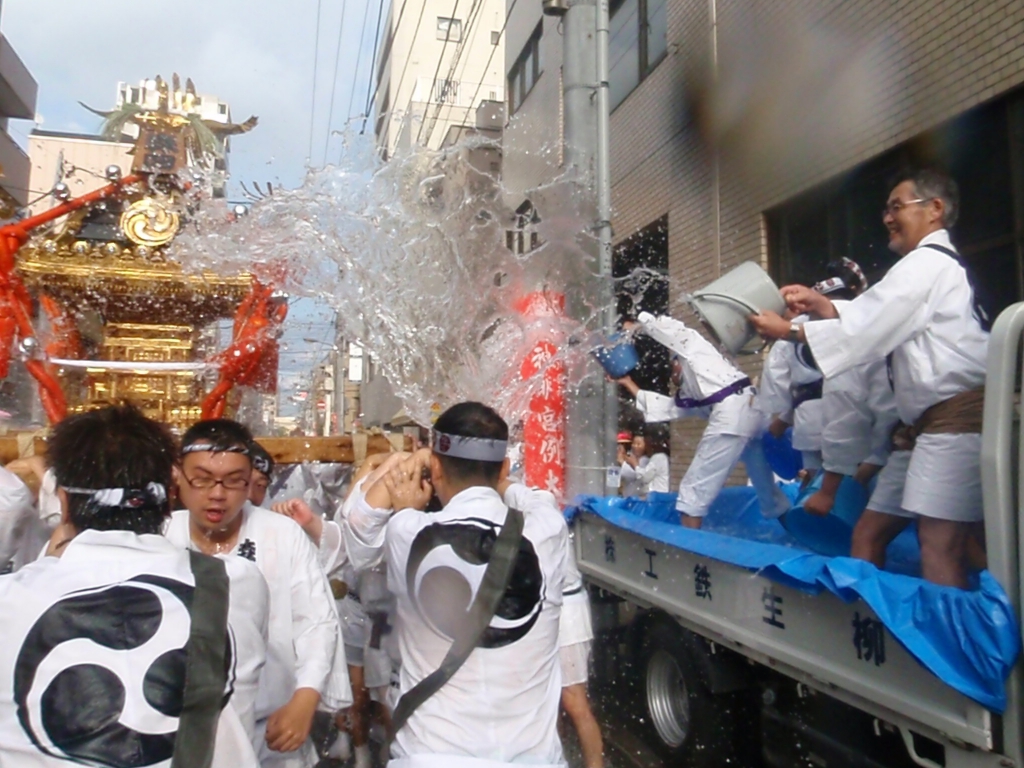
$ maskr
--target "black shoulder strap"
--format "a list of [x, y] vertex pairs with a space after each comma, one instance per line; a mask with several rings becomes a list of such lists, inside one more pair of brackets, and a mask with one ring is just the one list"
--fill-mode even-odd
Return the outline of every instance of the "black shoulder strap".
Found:
[[171, 768], [209, 768], [213, 759], [216, 730], [224, 697], [227, 675], [226, 655], [227, 621], [229, 598], [229, 582], [224, 562], [218, 558], [190, 551], [191, 567], [196, 583], [192, 601], [190, 634], [185, 647], [187, 656], [183, 706], [175, 739]]
[[510, 581], [521, 542], [524, 520], [523, 512], [510, 507], [503, 525], [496, 539], [480, 587], [468, 612], [466, 621], [459, 626], [456, 636], [441, 666], [401, 697], [392, 716], [393, 728], [392, 735], [398, 732], [417, 708], [439, 690], [459, 669], [474, 649], [491, 621]]
[[994, 319], [995, 305], [984, 286], [980, 284], [972, 268], [958, 252], [944, 246], [929, 243], [924, 246], [944, 254], [954, 259], [964, 270], [972, 291], [972, 302], [975, 317], [986, 332], [990, 331]]

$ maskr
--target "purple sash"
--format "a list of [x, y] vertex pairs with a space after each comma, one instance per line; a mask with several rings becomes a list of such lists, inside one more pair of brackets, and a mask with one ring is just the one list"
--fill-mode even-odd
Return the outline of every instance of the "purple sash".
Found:
[[703, 399], [681, 397], [678, 390], [675, 396], [675, 403], [677, 407], [684, 409], [691, 409], [704, 407], [722, 402], [727, 398], [744, 390], [753, 384], [748, 376], [736, 381], [724, 388]]

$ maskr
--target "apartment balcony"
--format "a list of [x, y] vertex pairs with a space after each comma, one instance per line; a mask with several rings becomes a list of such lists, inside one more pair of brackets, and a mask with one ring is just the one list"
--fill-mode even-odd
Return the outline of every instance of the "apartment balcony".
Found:
[[[5, 208], [10, 205], [12, 198], [17, 207], [23, 207], [28, 201], [29, 195], [28, 190], [30, 170], [30, 161], [27, 155], [6, 132], [0, 130], [0, 187], [5, 194], [0, 195]], [[1, 219], [8, 216], [0, 216]]]
[[0, 34], [0, 117], [24, 119], [34, 119], [38, 88], [35, 80], [6, 37]]

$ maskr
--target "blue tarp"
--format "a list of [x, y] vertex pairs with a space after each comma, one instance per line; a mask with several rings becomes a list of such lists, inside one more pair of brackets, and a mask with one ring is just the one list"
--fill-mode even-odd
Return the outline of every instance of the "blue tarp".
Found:
[[[978, 575], [976, 590], [968, 591], [931, 584], [906, 573], [914, 570], [913, 543], [904, 536], [889, 549], [890, 561], [896, 548], [903, 573], [883, 572], [866, 562], [846, 557], [827, 557], [803, 550], [777, 521], [761, 518], [753, 488], [726, 488], [712, 507], [701, 531], [681, 528], [674, 508], [675, 494], [652, 493], [647, 501], [631, 498], [582, 496], [565, 512], [570, 519], [583, 509], [597, 514], [615, 526], [700, 555], [756, 571], [776, 582], [813, 594], [827, 590], [847, 602], [864, 599], [890, 632], [917, 660], [948, 685], [998, 714], [1006, 707], [1005, 681], [1020, 651], [1020, 628], [1004, 591], [986, 570]], [[792, 499], [796, 488], [783, 486]]]

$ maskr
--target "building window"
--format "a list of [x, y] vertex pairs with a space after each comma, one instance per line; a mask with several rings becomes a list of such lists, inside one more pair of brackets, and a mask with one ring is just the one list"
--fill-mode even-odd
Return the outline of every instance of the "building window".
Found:
[[226, 104], [222, 103], [218, 105], [218, 110], [219, 114], [223, 115], [227, 115], [228, 108]]
[[795, 283], [810, 284], [825, 277], [826, 264], [846, 256], [858, 262], [872, 283], [880, 279], [899, 257], [887, 249], [888, 237], [879, 213], [890, 191], [892, 176], [904, 168], [935, 167], [949, 172], [959, 186], [961, 208], [957, 224], [951, 229], [951, 237], [958, 250], [970, 264], [1000, 310], [1024, 297], [1024, 226], [1024, 184], [1024, 157], [1012, 147], [1024, 130], [1024, 90], [999, 100], [965, 113], [950, 122], [918, 136], [872, 160], [767, 212], [770, 268], [778, 284]]
[[141, 96], [140, 89], [136, 87], [130, 87], [129, 90], [130, 95], [128, 99], [130, 103], [135, 104], [141, 104]]
[[535, 227], [541, 220], [531, 201], [525, 200], [516, 210], [514, 229], [506, 230], [506, 247], [516, 255], [526, 255], [540, 246], [541, 242]]
[[491, 44], [496, 45], [499, 43], [501, 35], [501, 31], [491, 31]]
[[609, 33], [609, 87], [610, 107], [614, 110], [661, 61], [667, 52], [667, 27], [666, 0], [612, 0]]
[[[668, 218], [666, 214], [618, 244], [613, 251], [612, 271], [615, 289], [617, 312], [620, 320], [635, 319], [639, 313], [645, 311], [656, 315], [669, 313], [668, 245]], [[631, 375], [641, 388], [668, 394], [670, 381], [670, 357], [668, 349], [644, 334], [638, 334], [634, 342], [640, 357], [640, 364]]]
[[364, 351], [362, 347], [354, 343], [349, 343], [348, 376], [349, 382], [364, 382]]
[[437, 17], [437, 25], [436, 36], [438, 40], [454, 42], [460, 42], [462, 38], [462, 23], [460, 19], [444, 17]]
[[459, 81], [455, 80], [436, 80], [434, 84], [432, 99], [432, 103], [447, 104], [458, 104]]
[[543, 71], [540, 53], [540, 42], [543, 30], [543, 20], [536, 28], [509, 72], [508, 79], [508, 86], [509, 114], [516, 112], [536, 83]]

